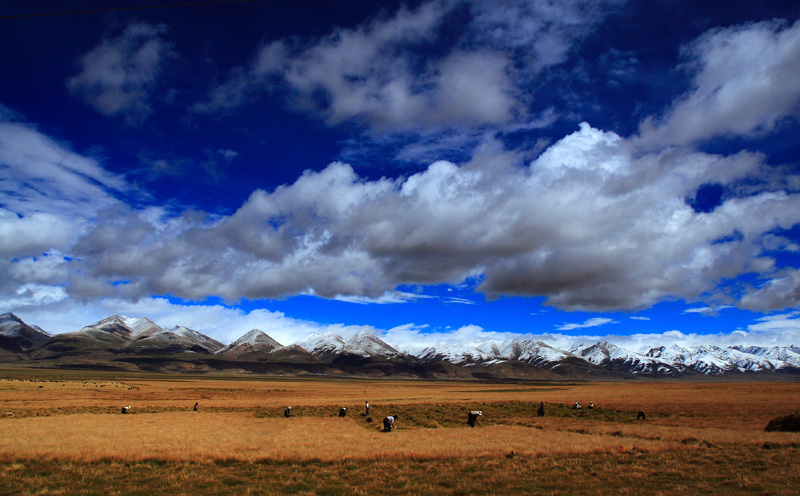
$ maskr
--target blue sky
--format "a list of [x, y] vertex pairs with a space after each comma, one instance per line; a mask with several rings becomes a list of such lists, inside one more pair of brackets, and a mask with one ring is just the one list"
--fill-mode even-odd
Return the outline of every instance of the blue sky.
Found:
[[113, 314], [148, 317], [162, 325], [186, 325], [228, 342], [257, 326], [286, 345], [313, 332], [375, 332], [394, 344], [526, 336], [557, 342], [603, 337], [634, 343], [648, 341], [791, 344], [800, 336], [800, 6], [795, 2], [593, 1], [269, 2], [167, 2], [119, 0], [111, 10], [105, 2], [35, 0], [0, 4], [3, 77], [0, 81], [0, 307], [52, 332], [69, 332]]

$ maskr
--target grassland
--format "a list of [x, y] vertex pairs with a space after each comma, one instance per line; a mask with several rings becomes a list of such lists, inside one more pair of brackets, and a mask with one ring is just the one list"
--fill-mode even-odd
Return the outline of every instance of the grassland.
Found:
[[[0, 371], [0, 415], [0, 452], [0, 494], [576, 494], [697, 494], [796, 494], [800, 483], [800, 433], [763, 432], [768, 420], [800, 409], [800, 383], [657, 382], [593, 383], [485, 383], [160, 375], [9, 369]], [[381, 419], [388, 414], [398, 415], [397, 431], [381, 433]], [[484, 411], [479, 428], [466, 426], [466, 412], [473, 409]], [[596, 409], [571, 410], [573, 402], [595, 403]], [[640, 407], [648, 414], [645, 422], [635, 420]], [[545, 402], [546, 416], [535, 416], [540, 402]], [[291, 404], [294, 416], [284, 419], [283, 409]], [[349, 407], [345, 419], [336, 415], [341, 407]], [[370, 416], [364, 413], [364, 400], [371, 401]], [[119, 414], [124, 405], [132, 405], [129, 415]]]

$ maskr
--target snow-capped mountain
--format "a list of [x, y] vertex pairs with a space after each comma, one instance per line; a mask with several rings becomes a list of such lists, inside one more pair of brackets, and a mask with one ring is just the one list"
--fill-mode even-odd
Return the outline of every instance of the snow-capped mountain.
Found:
[[568, 351], [596, 365], [603, 365], [609, 368], [635, 373], [670, 375], [675, 375], [674, 364], [648, 355], [643, 355], [620, 347], [606, 341], [602, 341], [589, 345], [582, 344], [574, 346]]
[[400, 355], [398, 351], [372, 334], [364, 332], [355, 335], [346, 340], [340, 336], [328, 333], [314, 333], [294, 343], [324, 361], [330, 361], [341, 355], [355, 355], [363, 357], [392, 357]]
[[792, 347], [773, 347], [769, 348], [732, 346], [724, 348], [706, 345], [684, 348], [677, 345], [673, 345], [669, 347], [658, 347], [648, 350], [647, 355], [671, 364], [682, 371], [691, 370], [711, 375], [719, 375], [729, 372], [754, 372], [780, 370], [787, 368], [800, 368], [800, 351]]
[[268, 354], [284, 347], [281, 344], [259, 329], [253, 329], [248, 332], [229, 345], [217, 351], [216, 354], [234, 359], [241, 358], [245, 358], [252, 359], [259, 355]]
[[139, 348], [178, 350], [210, 353], [214, 353], [224, 348], [224, 344], [200, 332], [181, 326], [176, 326], [167, 330], [159, 328], [155, 329], [148, 333], [143, 333], [138, 337], [133, 337], [130, 347]]
[[212, 353], [224, 347], [222, 343], [199, 332], [180, 326], [165, 330], [147, 318], [131, 318], [119, 315], [114, 315], [77, 331], [59, 334], [37, 344], [33, 349], [34, 357], [50, 357], [56, 355], [79, 355], [82, 350], [119, 350], [128, 349], [138, 351], [176, 352], [180, 351], [204, 353]]
[[498, 340], [482, 341], [471, 340], [455, 344], [443, 344], [414, 350], [410, 347], [407, 352], [425, 361], [435, 361], [440, 360], [461, 365], [477, 363], [486, 364], [496, 363], [504, 361], [519, 361], [544, 368], [553, 363], [559, 362], [569, 357], [570, 353], [552, 347], [540, 341], [518, 340], [496, 341]]
[[0, 315], [0, 361], [41, 360], [85, 360], [89, 357], [135, 361], [133, 357], [144, 357], [148, 360], [206, 360], [206, 367], [220, 366], [244, 370], [278, 370], [283, 373], [402, 375], [428, 377], [532, 377], [537, 374], [541, 377], [589, 377], [634, 375], [680, 377], [696, 374], [715, 375], [754, 373], [800, 373], [800, 348], [793, 346], [735, 346], [723, 347], [707, 345], [684, 347], [678, 345], [647, 347], [633, 351], [606, 341], [582, 343], [562, 349], [534, 340], [474, 340], [457, 343], [442, 343], [426, 347], [404, 344], [394, 347], [368, 331], [346, 338], [334, 334], [312, 334], [289, 346], [283, 346], [261, 330], [253, 329], [227, 346], [200, 332], [180, 326], [164, 329], [148, 319], [114, 315], [77, 331], [52, 336], [9, 313]]
[[11, 312], [0, 315], [0, 347], [12, 351], [21, 351], [29, 348], [37, 343], [45, 340], [51, 337], [49, 333], [35, 326], [31, 326], [27, 324]]

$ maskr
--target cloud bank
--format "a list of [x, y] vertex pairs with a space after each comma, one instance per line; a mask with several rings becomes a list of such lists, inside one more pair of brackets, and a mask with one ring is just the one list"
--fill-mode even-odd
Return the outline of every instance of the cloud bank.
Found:
[[[645, 308], [665, 299], [695, 299], [707, 293], [737, 303], [738, 295], [719, 287], [721, 282], [751, 272], [769, 282], [751, 292], [743, 304], [775, 309], [798, 304], [789, 272], [777, 273], [764, 243], [773, 241], [774, 232], [800, 223], [800, 194], [768, 190], [736, 196], [736, 182], [758, 174], [765, 165], [761, 156], [745, 152], [730, 156], [672, 150], [641, 154], [629, 141], [586, 124], [550, 147], [535, 161], [522, 167], [513, 163], [513, 153], [498, 151], [460, 166], [440, 161], [405, 179], [362, 180], [347, 164], [334, 163], [319, 172], [307, 171], [296, 181], [272, 191], [256, 190], [235, 214], [218, 218], [189, 210], [178, 217], [156, 208], [139, 211], [120, 202], [98, 213], [73, 244], [56, 229], [51, 232], [53, 246], [71, 259], [61, 262], [68, 278], [60, 281], [74, 299], [111, 295], [131, 299], [166, 293], [193, 301], [216, 295], [230, 301], [312, 294], [328, 298], [355, 296], [378, 298], [404, 284], [460, 283], [470, 276], [484, 276], [477, 290], [490, 296], [545, 296], [548, 304], [561, 309], [602, 311]], [[7, 249], [19, 256], [5, 264], [12, 284], [55, 282], [52, 276], [37, 278], [42, 240], [28, 248], [29, 257], [20, 257], [32, 239], [25, 238]], [[731, 196], [710, 211], [695, 211], [685, 199], [708, 181], [730, 188]], [[43, 220], [6, 213], [4, 229], [22, 229], [19, 224]], [[58, 214], [69, 223], [81, 222], [83, 215], [67, 210]], [[84, 176], [66, 174], [64, 182]]]

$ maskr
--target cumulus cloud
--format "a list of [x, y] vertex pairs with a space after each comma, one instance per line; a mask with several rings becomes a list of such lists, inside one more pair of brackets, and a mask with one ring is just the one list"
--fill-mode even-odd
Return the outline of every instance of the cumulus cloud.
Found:
[[0, 122], [0, 210], [0, 255], [6, 259], [40, 255], [51, 250], [66, 252], [89, 226], [89, 220], [100, 211], [116, 204], [115, 194], [128, 192], [130, 188], [122, 178], [106, 171], [97, 161], [75, 153], [65, 144], [58, 143], [27, 124], [6, 120]]
[[172, 46], [163, 36], [166, 32], [166, 27], [162, 25], [153, 25], [142, 22], [129, 25], [121, 35], [107, 38], [83, 56], [79, 63], [80, 71], [66, 82], [70, 92], [83, 100], [101, 114], [109, 116], [123, 115], [128, 124], [135, 125], [145, 120], [151, 113], [151, 97], [164, 63], [170, 58], [174, 56]]
[[765, 312], [790, 308], [800, 308], [800, 270], [793, 268], [787, 268], [779, 272], [756, 288], [751, 288], [741, 299], [740, 305], [744, 308], [752, 310]]
[[[348, 121], [359, 122], [378, 132], [407, 131], [422, 127], [505, 125], [526, 119], [519, 100], [529, 99], [522, 90], [543, 69], [561, 63], [575, 43], [587, 35], [615, 2], [583, 2], [557, 3], [544, 1], [515, 1], [502, 2], [458, 1], [430, 1], [414, 9], [402, 8], [392, 15], [377, 18], [351, 29], [338, 29], [324, 37], [302, 44], [287, 40], [279, 40], [263, 45], [249, 64], [234, 69], [226, 80], [210, 92], [206, 100], [195, 105], [195, 111], [212, 112], [237, 107], [266, 91], [285, 90], [291, 106], [299, 110], [313, 113], [332, 125]], [[445, 36], [442, 29], [455, 23], [461, 26], [461, 36]]]
[[[336, 162], [273, 190], [256, 190], [234, 214], [220, 217], [192, 210], [174, 213], [155, 207], [141, 210], [117, 201], [116, 194], [130, 190], [125, 181], [28, 126], [7, 120], [0, 123], [0, 178], [3, 196], [0, 223], [4, 297], [30, 308], [64, 305], [63, 294], [79, 300], [101, 297], [132, 315], [154, 315], [138, 305], [159, 305], [149, 296], [167, 294], [198, 302], [215, 295], [231, 301], [309, 294], [359, 303], [399, 303], [412, 297], [396, 290], [406, 284], [456, 284], [479, 277], [478, 291], [488, 296], [544, 296], [548, 305], [567, 310], [601, 311], [646, 308], [666, 299], [708, 300], [762, 311], [797, 307], [798, 270], [776, 268], [775, 254], [798, 247], [776, 233], [800, 223], [800, 194], [786, 184], [798, 184], [797, 174], [784, 169], [781, 178], [767, 180], [765, 156], [748, 152], [720, 155], [664, 145], [687, 144], [713, 136], [769, 130], [793, 111], [797, 103], [793, 82], [778, 77], [795, 62], [797, 24], [763, 23], [713, 31], [687, 48], [694, 65], [694, 87], [660, 120], [652, 119], [630, 140], [582, 122], [578, 130], [551, 144], [541, 142], [541, 156], [525, 164], [523, 150], [509, 149], [484, 130], [454, 131], [454, 143], [467, 136], [476, 150], [462, 161], [431, 160], [425, 169], [403, 178], [364, 179], [347, 163]], [[298, 108], [322, 113], [329, 123], [360, 120], [375, 128], [402, 129], [418, 126], [502, 124], [508, 130], [552, 122], [552, 113], [535, 118], [515, 114], [518, 66], [525, 43], [559, 47], [548, 57], [535, 51], [525, 67], [534, 72], [564, 59], [572, 42], [585, 34], [587, 12], [536, 1], [530, 7], [551, 8], [552, 22], [517, 26], [526, 19], [472, 7], [471, 22], [495, 25], [493, 41], [478, 48], [462, 39], [422, 66], [409, 53], [438, 39], [437, 29], [456, 4], [433, 2], [301, 45], [278, 40], [261, 49], [251, 66], [237, 70], [202, 108], [208, 110], [238, 106], [254, 84], [271, 85], [277, 77]], [[223, 306], [192, 306], [199, 321], [167, 305], [163, 313], [187, 319], [173, 322], [235, 338], [242, 333], [200, 321], [214, 313], [247, 322], [247, 315]], [[689, 201], [707, 184], [719, 185], [725, 193], [712, 208], [695, 210]], [[266, 313], [258, 317], [291, 335], [321, 328]], [[154, 78], [118, 90], [118, 102], [145, 100]], [[433, 138], [408, 151], [410, 160], [438, 154]], [[222, 149], [207, 152], [220, 166], [236, 158], [236, 151]], [[414, 326], [386, 331], [385, 336], [424, 335], [426, 330]], [[573, 330], [612, 323], [609, 319], [597, 318], [559, 328]], [[724, 284], [750, 273], [759, 284], [748, 289]], [[472, 325], [456, 331], [452, 340], [487, 334]], [[136, 37], [160, 43], [161, 28], [149, 27]], [[742, 94], [760, 102], [773, 91], [776, 101], [741, 105]], [[135, 111], [136, 105], [121, 104], [112, 112]], [[747, 74], [760, 74], [766, 87], [749, 80]], [[730, 56], [748, 48], [753, 40], [753, 55]], [[97, 54], [124, 44], [122, 36]], [[695, 339], [675, 331], [675, 340]]]
[[652, 147], [674, 144], [683, 145], [718, 136], [749, 136], [770, 131], [786, 117], [797, 117], [800, 106], [800, 80], [797, 76], [800, 71], [800, 21], [790, 26], [784, 21], [775, 20], [765, 22], [713, 29], [686, 47], [687, 69], [693, 73], [692, 88], [667, 111], [663, 118], [651, 118], [641, 123], [640, 132], [642, 141]]
[[[184, 216], [148, 215], [123, 206], [98, 219], [98, 225], [74, 246], [74, 256], [80, 259], [81, 277], [71, 282], [71, 292], [84, 296], [115, 292], [130, 298], [153, 294], [169, 294], [198, 301], [212, 294], [231, 301], [313, 294], [323, 297], [381, 300], [404, 284], [458, 284], [470, 277], [482, 276], [478, 290], [493, 298], [506, 295], [545, 296], [548, 304], [563, 309], [596, 311], [644, 308], [668, 298], [694, 299], [718, 291], [717, 285], [747, 272], [771, 277], [775, 262], [764, 254], [765, 235], [800, 222], [800, 194], [767, 191], [727, 199], [710, 212], [697, 212], [685, 201], [689, 194], [711, 179], [724, 185], [759, 172], [764, 160], [756, 154], [741, 153], [729, 157], [689, 151], [636, 154], [627, 140], [583, 123], [580, 129], [551, 146], [537, 160], [522, 168], [499, 146], [461, 166], [443, 160], [408, 178], [363, 180], [347, 164], [333, 163], [320, 172], [307, 171], [297, 181], [270, 192], [257, 189], [233, 216], [209, 217], [200, 212], [186, 212]], [[110, 287], [99, 282], [125, 280], [125, 285]]]
[[74, 254], [74, 247], [84, 234], [95, 230], [94, 222], [100, 212], [118, 204], [117, 196], [124, 196], [132, 191], [124, 179], [105, 170], [100, 163], [72, 151], [68, 144], [59, 143], [28, 124], [18, 122], [19, 116], [7, 111], [0, 125], [0, 274], [0, 298], [9, 310], [26, 305], [48, 305], [67, 297], [65, 286], [74, 276], [76, 268], [70, 265], [69, 254]]

